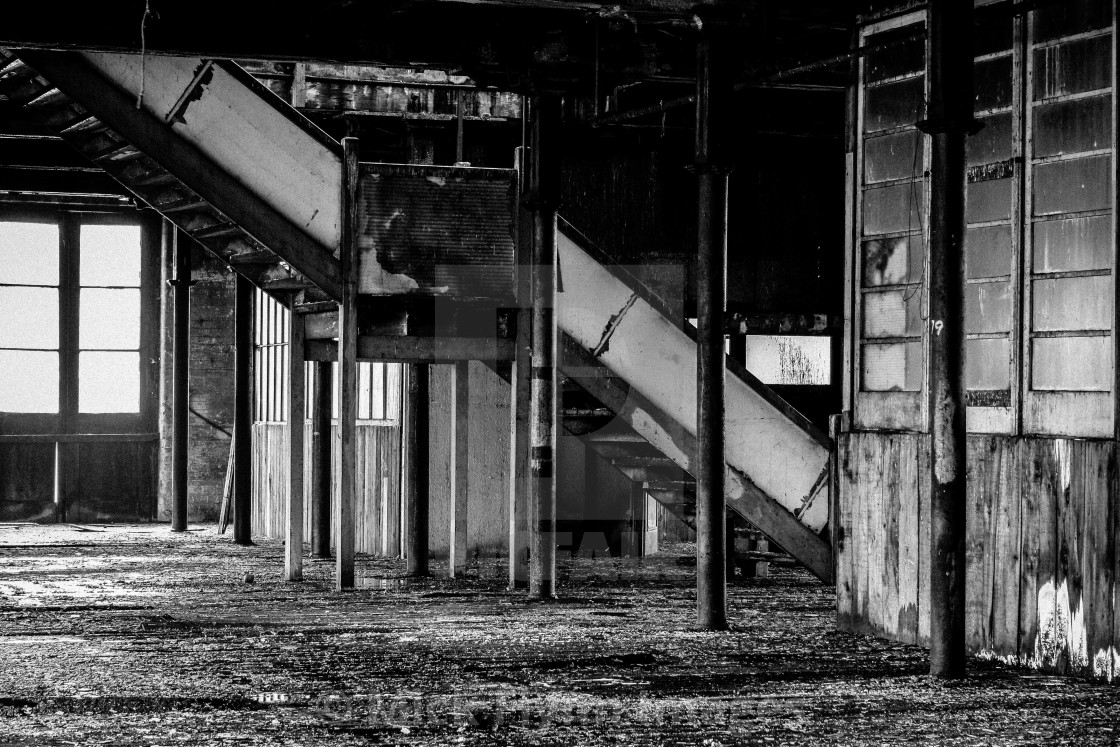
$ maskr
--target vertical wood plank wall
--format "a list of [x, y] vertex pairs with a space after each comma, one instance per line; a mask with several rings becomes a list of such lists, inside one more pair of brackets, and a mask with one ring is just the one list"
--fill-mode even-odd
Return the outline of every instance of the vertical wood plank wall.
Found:
[[[1120, 590], [1115, 537], [1120, 526], [1115, 443], [1109, 441], [970, 435], [968, 439], [966, 636], [970, 652], [1034, 668], [1106, 679], [1120, 673], [1120, 616], [1114, 615], [1113, 598]], [[838, 442], [841, 481], [837, 579], [838, 625], [842, 630], [928, 645], [928, 435], [862, 432], [843, 434]]]
[[[355, 507], [355, 551], [379, 556], [398, 556], [400, 552], [400, 427], [395, 424], [358, 424], [356, 445], [359, 494]], [[253, 505], [252, 530], [254, 537], [283, 538], [288, 496], [288, 483], [285, 471], [285, 458], [288, 439], [286, 423], [258, 422], [253, 424]], [[312, 427], [309, 421], [305, 427], [305, 491], [304, 536], [311, 537], [310, 510]], [[337, 471], [339, 454], [336, 448], [332, 453], [332, 470]], [[337, 480], [333, 480], [332, 509], [337, 505]]]

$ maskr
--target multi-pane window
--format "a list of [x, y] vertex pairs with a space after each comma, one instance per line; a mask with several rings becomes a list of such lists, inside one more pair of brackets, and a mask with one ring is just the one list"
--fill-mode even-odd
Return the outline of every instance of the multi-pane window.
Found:
[[1030, 14], [1025, 82], [1027, 104], [1026, 129], [1026, 232], [1024, 307], [1028, 309], [1023, 426], [1030, 432], [1072, 432], [1078, 435], [1112, 436], [1114, 264], [1114, 133], [1113, 96], [1114, 74], [1112, 1], [1105, 0], [1048, 5]]
[[925, 278], [927, 196], [925, 178], [927, 156], [925, 139], [916, 126], [926, 113], [926, 42], [923, 22], [913, 17], [866, 28], [861, 45], [884, 48], [865, 57], [861, 63], [861, 98], [859, 110], [860, 156], [857, 165], [857, 275], [855, 368], [857, 372], [857, 411], [864, 415], [866, 424], [917, 429], [923, 420], [924, 404], [921, 394], [924, 382], [926, 297]]
[[[975, 115], [984, 127], [967, 140], [965, 263], [966, 389], [970, 431], [1103, 436], [1113, 435], [1115, 264], [1114, 0], [1071, 0], [1046, 4], [1019, 16], [989, 12], [978, 16], [975, 50]], [[921, 13], [864, 28], [861, 44], [871, 46], [902, 40], [888, 51], [869, 54], [861, 64], [857, 183], [855, 272], [857, 339], [852, 351], [855, 377], [854, 419], [861, 427], [925, 428], [926, 275], [928, 205], [924, 197], [927, 141], [912, 126], [924, 116], [925, 100], [919, 93], [926, 60], [919, 53], [926, 43]]]
[[80, 232], [80, 264], [78, 396], [79, 412], [88, 413], [138, 412], [139, 408], [140, 373], [140, 226], [102, 225], [81, 225]]
[[[288, 337], [289, 311], [275, 299], [258, 290], [255, 297], [254, 420], [258, 422], [286, 422], [288, 418], [287, 388], [288, 384], [287, 370], [289, 351]], [[401, 364], [373, 362], [358, 362], [357, 367], [358, 391], [357, 420], [375, 421], [395, 420], [400, 417]], [[306, 417], [310, 417], [313, 404], [312, 389], [315, 370], [312, 364], [305, 364], [305, 390]], [[338, 380], [338, 364], [332, 364], [332, 391], [336, 391]], [[334, 397], [332, 417], [337, 417], [338, 401]]]
[[[32, 414], [135, 414], [140, 411], [141, 367], [141, 232], [139, 225], [114, 220], [86, 219], [79, 214], [65, 214], [49, 221], [0, 221], [0, 412]], [[66, 389], [66, 381], [77, 381], [77, 390]]]
[[974, 111], [983, 128], [967, 139], [965, 266], [966, 397], [970, 424], [976, 430], [1007, 432], [1012, 428], [1012, 392], [1017, 390], [1018, 331], [1017, 287], [1020, 236], [1017, 199], [1021, 183], [1019, 105], [1014, 86], [1019, 59], [1014, 46], [1014, 21], [1007, 16], [980, 23], [975, 32]]
[[0, 226], [0, 412], [23, 413], [59, 413], [59, 294], [60, 260], [59, 228], [55, 223], [3, 222]]

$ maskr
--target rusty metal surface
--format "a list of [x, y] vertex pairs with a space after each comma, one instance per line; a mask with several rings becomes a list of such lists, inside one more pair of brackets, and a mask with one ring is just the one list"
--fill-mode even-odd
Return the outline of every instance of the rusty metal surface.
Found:
[[513, 170], [393, 164], [362, 164], [360, 187], [360, 250], [362, 254], [361, 294], [388, 295], [406, 294], [512, 300], [516, 208], [516, 174]]

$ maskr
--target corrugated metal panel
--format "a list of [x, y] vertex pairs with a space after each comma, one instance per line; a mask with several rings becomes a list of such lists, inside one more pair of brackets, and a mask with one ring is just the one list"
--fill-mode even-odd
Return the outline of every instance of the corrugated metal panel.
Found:
[[380, 295], [416, 294], [504, 300], [512, 299], [517, 199], [516, 172], [512, 170], [387, 164], [362, 164], [359, 197], [360, 209], [361, 293]]

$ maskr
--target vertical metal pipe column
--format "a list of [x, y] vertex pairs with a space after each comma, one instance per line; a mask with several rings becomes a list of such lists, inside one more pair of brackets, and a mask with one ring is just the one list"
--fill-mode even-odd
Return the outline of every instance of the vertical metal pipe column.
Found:
[[173, 398], [173, 476], [172, 531], [185, 532], [187, 527], [189, 433], [188, 429], [189, 403], [190, 308], [191, 267], [190, 263], [191, 241], [181, 236], [178, 230], [172, 230], [176, 269], [174, 281]]
[[554, 463], [556, 444], [557, 339], [555, 309], [557, 286], [556, 268], [557, 258], [556, 236], [559, 193], [558, 142], [561, 101], [556, 95], [539, 95], [533, 103], [531, 190], [534, 194], [535, 235], [532, 264], [532, 376], [530, 410], [530, 455], [534, 498], [531, 517], [530, 571], [530, 597], [534, 599], [555, 598], [556, 552], [555, 524], [556, 516], [556, 485]]
[[930, 359], [929, 363], [932, 465], [930, 572], [930, 673], [936, 677], [962, 677], [965, 672], [965, 457], [966, 442], [964, 398], [965, 335], [963, 325], [964, 273], [963, 250], [966, 166], [964, 141], [973, 126], [972, 75], [972, 4], [953, 0], [931, 0], [929, 14], [931, 56], [929, 120], [921, 127], [932, 136], [930, 219]]
[[332, 365], [330, 361], [318, 361], [315, 370], [312, 419], [313, 425], [311, 511], [312, 553], [315, 558], [331, 558], [331, 511], [332, 396], [333, 390]]
[[[532, 256], [535, 239], [535, 220], [527, 201], [531, 198], [529, 177], [530, 159], [527, 146], [518, 148], [519, 191], [521, 203], [517, 218], [516, 271], [517, 316], [514, 359], [511, 366], [510, 385], [509, 529], [508, 536], [509, 558], [509, 589], [527, 588], [529, 584], [530, 528], [532, 485], [529, 455], [530, 427], [530, 406], [532, 383], [531, 330], [532, 285], [531, 278]], [[531, 116], [528, 100], [523, 100], [523, 128], [527, 118]], [[523, 129], [523, 143], [526, 139]]]
[[288, 456], [289, 495], [286, 520], [285, 581], [299, 581], [303, 579], [304, 509], [304, 441], [306, 421], [304, 340], [305, 336], [305, 321], [303, 315], [297, 312], [293, 305], [289, 315], [288, 385], [287, 389], [288, 409]]
[[700, 627], [711, 630], [727, 629], [726, 584], [725, 405], [725, 371], [723, 325], [726, 289], [727, 203], [728, 170], [724, 161], [724, 134], [727, 128], [725, 108], [732, 92], [728, 70], [713, 57], [713, 40], [706, 35], [699, 43], [697, 65], [696, 171], [698, 184], [697, 342], [697, 437], [698, 443], [696, 485], [697, 519], [697, 613]]
[[343, 281], [343, 297], [339, 305], [338, 338], [338, 418], [339, 476], [338, 507], [334, 515], [336, 574], [336, 590], [353, 589], [355, 581], [354, 557], [355, 535], [354, 510], [357, 496], [356, 471], [357, 367], [357, 294], [358, 284], [357, 197], [359, 170], [357, 138], [347, 137], [342, 140], [344, 155], [342, 194], [343, 214], [340, 256]]
[[406, 571], [409, 576], [429, 576], [429, 477], [430, 419], [429, 407], [430, 391], [430, 364], [419, 363], [408, 366], [408, 387], [406, 408], [408, 419], [406, 426], [408, 477], [408, 492], [405, 510], [405, 543]]
[[251, 545], [252, 473], [252, 418], [253, 396], [251, 379], [253, 347], [254, 301], [254, 286], [248, 279], [238, 274], [236, 282], [235, 311], [235, 384], [234, 447], [234, 539], [238, 545]]

